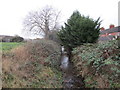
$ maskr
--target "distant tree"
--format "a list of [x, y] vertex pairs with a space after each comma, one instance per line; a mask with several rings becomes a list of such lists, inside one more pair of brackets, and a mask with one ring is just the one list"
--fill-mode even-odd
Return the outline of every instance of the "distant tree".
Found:
[[101, 19], [99, 18], [96, 20], [94, 20], [88, 17], [83, 16], [78, 12], [80, 11], [74, 11], [70, 18], [67, 20], [67, 24], [66, 22], [64, 28], [62, 25], [62, 30], [59, 31], [58, 35], [63, 45], [70, 50], [71, 52], [72, 48], [82, 45], [84, 43], [95, 43], [97, 40], [99, 36], [100, 25], [101, 21], [98, 21]]
[[57, 30], [59, 28], [58, 21], [59, 16], [60, 12], [59, 12], [50, 6], [47, 6], [45, 7], [39, 11], [36, 11], [30, 12], [28, 16], [26, 16], [26, 17], [23, 24], [24, 24], [24, 30], [27, 31], [25, 30], [32, 32], [34, 34], [36, 34], [42, 36], [46, 38], [48, 38], [48, 34], [53, 30]]
[[17, 35], [13, 37], [10, 41], [11, 42], [20, 42], [24, 41], [24, 38], [21, 37]]

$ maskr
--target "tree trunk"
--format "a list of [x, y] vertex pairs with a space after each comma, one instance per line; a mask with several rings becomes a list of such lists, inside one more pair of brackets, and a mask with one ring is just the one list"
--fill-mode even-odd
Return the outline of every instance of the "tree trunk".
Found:
[[50, 32], [49, 28], [49, 24], [48, 20], [45, 20], [45, 39], [48, 39], [49, 33]]

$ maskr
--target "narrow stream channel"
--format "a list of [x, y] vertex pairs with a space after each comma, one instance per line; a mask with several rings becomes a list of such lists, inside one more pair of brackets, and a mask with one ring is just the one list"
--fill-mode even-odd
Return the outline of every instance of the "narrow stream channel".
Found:
[[60, 68], [62, 69], [63, 75], [63, 81], [64, 79], [63, 84], [63, 88], [84, 88], [83, 78], [82, 77], [78, 77], [75, 75], [75, 71], [73, 67], [73, 65], [70, 61], [70, 59], [66, 51], [65, 52], [63, 45], [62, 47], [61, 50], [62, 48], [61, 62]]

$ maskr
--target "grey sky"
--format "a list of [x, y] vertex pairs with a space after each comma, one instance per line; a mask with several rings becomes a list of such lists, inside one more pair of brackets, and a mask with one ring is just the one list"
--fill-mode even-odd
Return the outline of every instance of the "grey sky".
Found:
[[120, 0], [1, 0], [0, 3], [0, 35], [16, 35], [14, 34], [22, 35], [21, 30], [22, 32], [23, 25], [22, 27], [22, 23], [26, 15], [32, 10], [37, 10], [47, 5], [51, 5], [61, 11], [61, 22], [65, 22], [70, 16], [73, 12], [75, 10], [79, 10], [82, 15], [88, 16], [88, 15], [94, 19], [96, 19], [100, 16], [103, 21], [101, 26], [106, 27], [104, 28], [109, 28], [110, 23], [111, 24], [115, 24], [113, 25], [118, 26], [118, 1]]

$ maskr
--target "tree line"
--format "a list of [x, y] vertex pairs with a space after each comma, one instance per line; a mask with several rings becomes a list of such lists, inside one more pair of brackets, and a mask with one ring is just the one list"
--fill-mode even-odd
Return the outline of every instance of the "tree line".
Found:
[[27, 31], [31, 32], [31, 33], [43, 36], [45, 39], [49, 39], [54, 40], [58, 42], [62, 45], [69, 49], [70, 50], [72, 50], [72, 48], [76, 47], [85, 43], [95, 43], [99, 37], [99, 33], [101, 22], [99, 17], [96, 21], [88, 16], [81, 15], [79, 11], [77, 10], [73, 12], [73, 13], [64, 25], [60, 27], [59, 23], [59, 19], [60, 12], [55, 10], [55, 9], [50, 6], [47, 6], [42, 9], [38, 11], [34, 11], [29, 13], [26, 17], [24, 21], [24, 30]]

